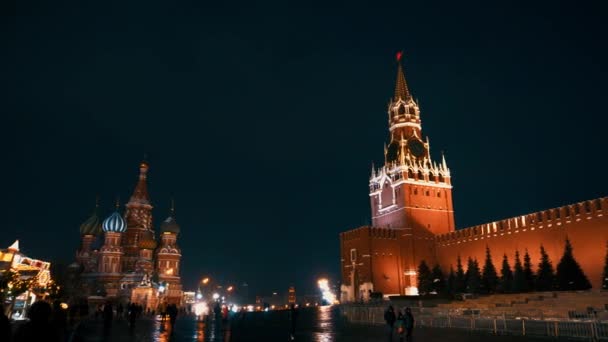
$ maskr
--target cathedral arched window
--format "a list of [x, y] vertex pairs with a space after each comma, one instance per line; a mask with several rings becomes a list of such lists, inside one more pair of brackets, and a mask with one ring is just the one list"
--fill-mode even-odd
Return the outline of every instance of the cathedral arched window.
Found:
[[433, 173], [429, 173], [428, 178], [429, 176], [429, 181], [431, 182], [435, 182], [435, 175]]
[[424, 176], [422, 172], [423, 171], [418, 171], [418, 180], [424, 180]]
[[381, 202], [383, 207], [386, 207], [393, 204], [393, 190], [389, 183], [385, 183], [381, 195]]
[[413, 179], [414, 178], [413, 173], [411, 169], [408, 169], [408, 177], [409, 179]]
[[440, 183], [441, 181], [442, 183], [444, 182], [444, 178], [442, 174], [440, 173], [438, 177]]

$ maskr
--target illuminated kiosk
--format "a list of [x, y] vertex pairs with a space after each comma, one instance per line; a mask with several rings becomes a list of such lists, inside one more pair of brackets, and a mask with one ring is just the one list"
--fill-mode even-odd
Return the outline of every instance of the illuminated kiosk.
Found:
[[[11, 303], [7, 309], [10, 318], [17, 319], [24, 319], [27, 308], [39, 297], [44, 297], [45, 293], [36, 293], [33, 288], [43, 289], [51, 282], [50, 269], [50, 262], [43, 261], [31, 258], [20, 252], [18, 239], [9, 248], [0, 250], [0, 271], [3, 275], [6, 272], [14, 272], [17, 276], [16, 282], [31, 282], [25, 291], [12, 298]], [[11, 289], [16, 288], [19, 284], [8, 283], [9, 297]]]

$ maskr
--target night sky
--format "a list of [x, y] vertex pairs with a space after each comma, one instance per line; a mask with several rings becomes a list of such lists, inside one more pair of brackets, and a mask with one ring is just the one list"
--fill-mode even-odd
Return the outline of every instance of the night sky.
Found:
[[22, 251], [33, 257], [69, 264], [79, 244], [79, 224], [89, 216], [99, 193], [104, 217], [110, 213], [115, 196], [126, 202], [136, 183], [139, 163], [145, 153], [150, 164], [149, 183], [156, 228], [167, 215], [171, 196], [175, 198], [185, 285], [190, 289], [203, 274], [234, 283], [248, 282], [255, 293], [283, 292], [292, 283], [300, 293], [311, 292], [319, 274], [339, 281], [339, 233], [370, 222], [368, 184], [371, 162], [381, 165], [388, 134], [386, 106], [393, 92], [396, 73], [395, 52], [403, 49], [407, 82], [420, 104], [424, 133], [430, 137], [431, 151], [436, 160], [444, 149], [453, 176], [456, 226], [463, 227], [607, 195], [608, 184], [606, 151], [608, 55], [605, 12], [603, 5], [516, 2], [404, 1], [383, 4], [348, 1], [316, 7], [307, 2], [279, 1], [258, 7], [232, 2], [192, 1], [133, 1], [17, 2], [2, 5], [0, 46], [2, 179], [0, 202], [2, 248], [20, 238]]

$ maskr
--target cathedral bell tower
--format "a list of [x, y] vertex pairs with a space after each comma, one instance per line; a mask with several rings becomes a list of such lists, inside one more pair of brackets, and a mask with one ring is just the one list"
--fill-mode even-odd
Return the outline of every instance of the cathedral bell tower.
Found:
[[136, 271], [136, 263], [139, 258], [139, 250], [138, 241], [142, 240], [143, 235], [152, 229], [152, 212], [153, 206], [151, 205], [147, 187], [147, 174], [149, 167], [148, 162], [142, 161], [139, 166], [139, 177], [138, 182], [131, 197], [126, 205], [125, 219], [127, 224], [127, 229], [122, 242], [123, 244], [125, 255], [123, 259], [124, 266], [123, 268], [125, 272], [132, 272]]
[[372, 218], [372, 225], [376, 227], [423, 229], [433, 234], [442, 234], [455, 230], [451, 189], [450, 172], [444, 156], [439, 164], [431, 159], [429, 138], [423, 135], [420, 109], [409, 90], [401, 60], [402, 54], [397, 53], [397, 79], [393, 97], [388, 107], [389, 142], [384, 151], [384, 165], [378, 169], [373, 167], [369, 183]]

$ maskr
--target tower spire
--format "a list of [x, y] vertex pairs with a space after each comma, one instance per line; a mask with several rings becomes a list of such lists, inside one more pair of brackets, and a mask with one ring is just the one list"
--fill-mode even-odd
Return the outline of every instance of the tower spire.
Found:
[[175, 202], [173, 197], [171, 197], [170, 206], [170, 216], [173, 217], [175, 216]]
[[149, 205], [150, 201], [147, 188], [147, 174], [149, 167], [147, 160], [143, 160], [139, 166], [139, 180], [129, 201], [129, 203], [136, 202]]
[[406, 82], [401, 60], [403, 55], [403, 51], [399, 51], [396, 56], [398, 67], [397, 74], [397, 78], [395, 88], [394, 97], [394, 101], [401, 99], [405, 101], [411, 98], [408, 87]]

